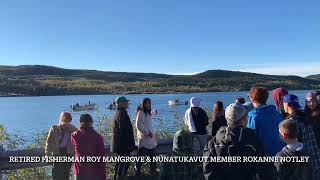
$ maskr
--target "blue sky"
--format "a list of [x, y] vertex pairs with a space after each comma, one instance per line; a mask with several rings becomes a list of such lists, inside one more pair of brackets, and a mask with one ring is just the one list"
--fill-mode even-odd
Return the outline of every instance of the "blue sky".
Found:
[[271, 74], [294, 74], [303, 76], [311, 74], [320, 73], [320, 1], [281, 0], [128, 0], [16, 0], [0, 0], [0, 64], [7, 65], [34, 64], [52, 65], [67, 68], [95, 69], [102, 70], [138, 72], [150, 72], [176, 74], [190, 74], [204, 71], [210, 69], [222, 69], [248, 71]]

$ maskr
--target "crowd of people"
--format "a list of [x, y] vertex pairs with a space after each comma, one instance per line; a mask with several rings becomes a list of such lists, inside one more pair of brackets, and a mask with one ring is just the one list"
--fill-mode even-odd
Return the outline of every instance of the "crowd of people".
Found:
[[[201, 99], [193, 96], [190, 100], [190, 108], [186, 109], [184, 122], [187, 128], [177, 131], [174, 135], [172, 152], [167, 156], [203, 156], [208, 158], [213, 157], [241, 157], [245, 156], [260, 157], [268, 156], [273, 157], [310, 157], [308, 162], [299, 162], [295, 163], [283, 162], [252, 163], [244, 162], [213, 162], [209, 161], [190, 163], [185, 162], [173, 163], [161, 163], [158, 168], [156, 162], [150, 161], [149, 166], [150, 175], [162, 179], [178, 179], [185, 180], [189, 179], [226, 180], [276, 179], [281, 180], [320, 180], [320, 91], [312, 91], [305, 95], [306, 107], [301, 107], [298, 97], [283, 88], [278, 88], [272, 91], [272, 97], [275, 105], [267, 104], [269, 93], [267, 89], [262, 87], [252, 87], [248, 95], [249, 103], [242, 97], [237, 98], [234, 103], [229, 105], [224, 109], [223, 101], [216, 101], [212, 115], [208, 115], [201, 105]], [[147, 156], [152, 157], [156, 156], [157, 141], [155, 137], [155, 131], [152, 120], [152, 101], [148, 98], [144, 98], [136, 111], [135, 125], [137, 132], [137, 146], [135, 143], [133, 125], [127, 111], [129, 100], [122, 96], [115, 99], [116, 109], [112, 118], [112, 138], [110, 144], [110, 152], [120, 156], [132, 156], [132, 152], [137, 148], [138, 156]], [[104, 157], [106, 152], [103, 137], [94, 130], [92, 117], [88, 114], [82, 114], [80, 118], [80, 127], [77, 128], [71, 124], [72, 118], [70, 113], [63, 112], [60, 117], [59, 124], [51, 127], [47, 138], [45, 152], [49, 156], [97, 156]], [[106, 164], [102, 162], [96, 163], [77, 163], [73, 165], [73, 174], [76, 180], [99, 180], [106, 179]], [[60, 180], [68, 179], [72, 163], [53, 163], [52, 175], [53, 179]], [[114, 168], [113, 179], [121, 179], [127, 177], [130, 163], [126, 162], [117, 162]], [[142, 162], [136, 162], [134, 168], [136, 176], [141, 176]]]

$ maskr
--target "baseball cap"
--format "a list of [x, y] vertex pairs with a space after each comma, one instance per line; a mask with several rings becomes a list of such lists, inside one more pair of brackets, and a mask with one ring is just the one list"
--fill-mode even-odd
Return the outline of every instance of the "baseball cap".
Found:
[[253, 109], [253, 105], [249, 103], [246, 103], [246, 105], [243, 105], [239, 103], [232, 103], [226, 108], [225, 113], [225, 117], [228, 123], [228, 124], [232, 124], [236, 123], [242, 118], [249, 112]]
[[295, 109], [301, 109], [301, 107], [299, 103], [299, 100], [297, 96], [293, 94], [287, 94], [289, 95], [285, 95], [283, 98], [283, 102], [286, 103], [287, 103]]
[[131, 100], [127, 100], [126, 97], [122, 96], [116, 98], [116, 102], [117, 104], [127, 102]]

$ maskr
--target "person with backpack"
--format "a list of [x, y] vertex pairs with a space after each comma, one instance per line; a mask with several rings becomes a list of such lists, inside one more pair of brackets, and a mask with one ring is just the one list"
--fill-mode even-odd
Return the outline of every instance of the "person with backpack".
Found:
[[[151, 158], [150, 167], [150, 174], [153, 176], [158, 176], [159, 173], [156, 169], [156, 163], [151, 161], [155, 155], [155, 149], [157, 145], [157, 143], [155, 137], [155, 132], [152, 125], [152, 120], [151, 99], [147, 98], [144, 98], [141, 105], [138, 106], [137, 111], [136, 123], [138, 142], [138, 156], [148, 156]], [[141, 168], [142, 164], [141, 162], [137, 162], [135, 168], [136, 166], [136, 176], [140, 176], [141, 174]]]
[[[164, 163], [161, 163], [160, 168], [160, 180], [200, 180], [204, 178], [203, 175], [201, 168], [201, 163], [197, 162], [168, 162]], [[176, 157], [180, 156], [187, 157], [192, 157], [197, 155], [195, 150], [193, 147], [193, 137], [192, 133], [187, 130], [183, 129], [182, 130], [178, 130], [174, 135], [173, 140], [173, 152], [168, 155]]]
[[301, 108], [298, 97], [297, 96], [292, 94], [287, 94], [289, 95], [284, 96], [283, 100], [284, 108], [285, 112], [288, 113], [286, 120], [291, 120], [297, 124], [299, 129], [298, 141], [303, 143], [305, 149], [306, 155], [310, 156], [310, 160], [312, 164], [313, 171], [312, 172], [313, 180], [319, 180], [320, 178], [320, 151], [319, 146], [317, 143], [316, 136], [312, 125], [312, 121], [311, 120], [307, 118], [305, 113]]
[[252, 87], [249, 93], [250, 100], [252, 101], [254, 108], [248, 115], [248, 128], [253, 129], [257, 136], [263, 144], [264, 150], [268, 156], [274, 156], [284, 147], [284, 143], [280, 139], [278, 131], [278, 125], [283, 119], [279, 112], [277, 111], [275, 106], [266, 104], [269, 94], [267, 89], [263, 87]]
[[[74, 154], [74, 149], [71, 143], [71, 135], [75, 130], [76, 132], [77, 128], [71, 124], [72, 118], [71, 114], [67, 112], [62, 112], [59, 119], [59, 123], [58, 125], [54, 125], [50, 128], [46, 141], [45, 150], [45, 154], [48, 156], [73, 156]], [[72, 163], [53, 163], [52, 174], [52, 179], [55, 180], [68, 180]]]
[[193, 96], [190, 100], [190, 107], [185, 113], [185, 123], [188, 127], [189, 131], [194, 135], [194, 141], [195, 149], [197, 150], [198, 154], [202, 154], [203, 152], [204, 147], [206, 144], [208, 140], [208, 136], [206, 128], [209, 122], [208, 123], [208, 118], [207, 114], [200, 106], [201, 99], [194, 97]]
[[[207, 158], [222, 157], [233, 157], [256, 156], [264, 156], [265, 154], [260, 141], [255, 134], [254, 130], [247, 128], [247, 122], [248, 118], [247, 115], [250, 110], [249, 107], [240, 104], [234, 103], [226, 107], [225, 115], [227, 122], [227, 126], [221, 127], [214, 138], [209, 141], [204, 150], [203, 156]], [[271, 180], [275, 178], [275, 169], [271, 163], [239, 162], [217, 162], [205, 161], [203, 164], [203, 172], [207, 180], [254, 180], [257, 175], [262, 179]]]
[[[128, 114], [127, 109], [129, 105], [128, 103], [129, 101], [123, 96], [121, 96], [116, 99], [117, 109], [114, 113], [112, 119], [112, 134], [110, 151], [117, 154], [119, 156], [130, 156], [130, 153], [136, 148], [135, 144], [132, 124], [130, 118]], [[115, 179], [126, 177], [129, 166], [129, 163], [127, 162], [117, 162], [115, 167], [114, 178]]]
[[[295, 122], [291, 120], [283, 120], [279, 125], [279, 133], [281, 137], [281, 138], [286, 144], [286, 146], [275, 156], [280, 157], [299, 157], [306, 156], [306, 152], [305, 154], [304, 149], [303, 143], [299, 142], [298, 139], [299, 132], [299, 128]], [[295, 163], [289, 162], [281, 162], [279, 161], [274, 163], [277, 169], [277, 175], [279, 180], [311, 180], [312, 178], [312, 167], [310, 161], [308, 162]]]

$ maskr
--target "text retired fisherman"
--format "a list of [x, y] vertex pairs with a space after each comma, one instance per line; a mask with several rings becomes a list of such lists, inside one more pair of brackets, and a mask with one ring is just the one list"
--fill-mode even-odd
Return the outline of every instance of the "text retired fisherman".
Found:
[[229, 162], [238, 163], [252, 163], [259, 162], [261, 163], [274, 162], [305, 163], [310, 161], [308, 156], [295, 157], [297, 156], [289, 157], [280, 157], [264, 156], [260, 157], [254, 156], [242, 156], [244, 157], [238, 156], [218, 157], [214, 157], [190, 156], [157, 156], [152, 158], [147, 156], [135, 156], [131, 157], [125, 156], [111, 156], [106, 157], [94, 156], [79, 157], [57, 156], [45, 156], [41, 157], [33, 156], [12, 156], [8, 159], [10, 163], [34, 163], [45, 162], [50, 163], [57, 162], [55, 163], [78, 162], [96, 163], [99, 162], [111, 163], [118, 162], [152, 162], [150, 161], [161, 163], [174, 163], [183, 162], [187, 163], [202, 162], [231, 163]]

